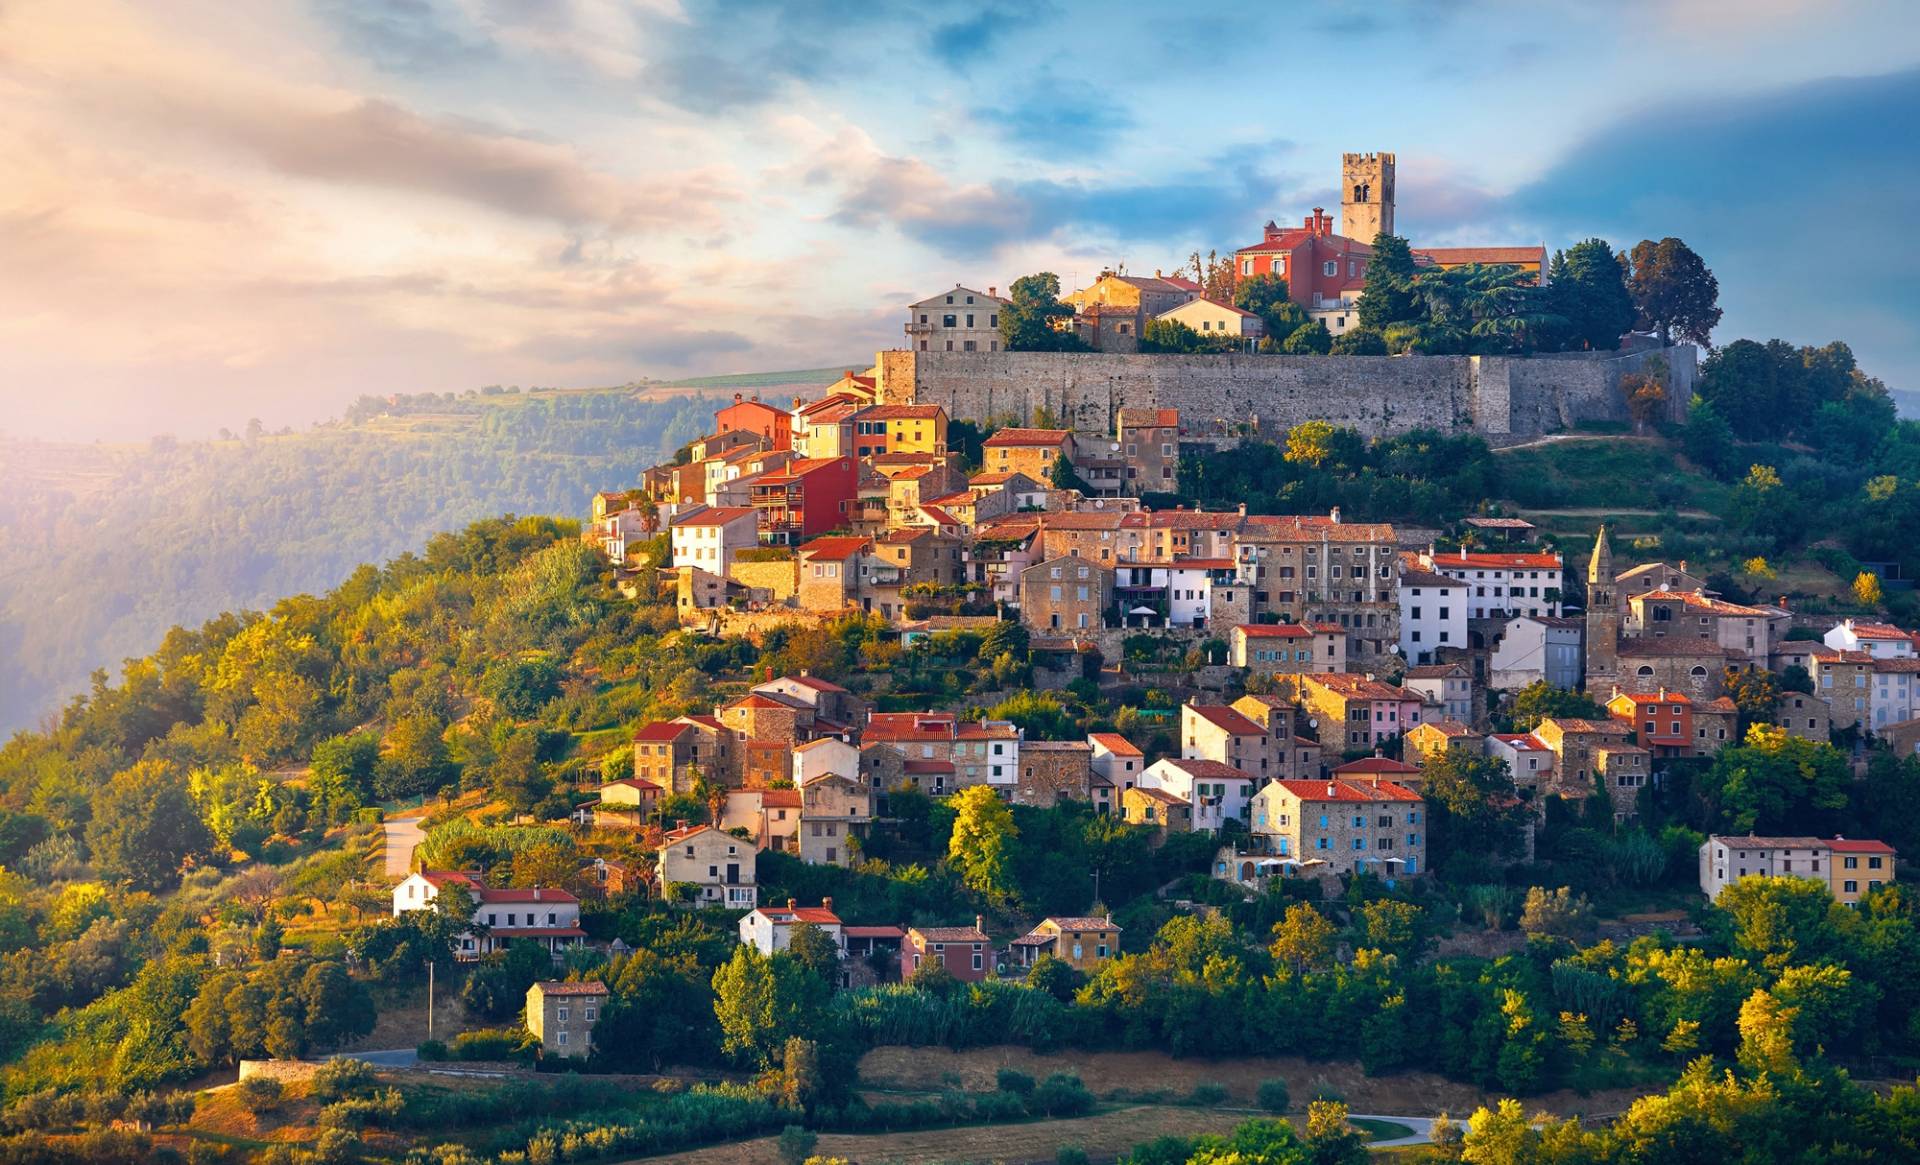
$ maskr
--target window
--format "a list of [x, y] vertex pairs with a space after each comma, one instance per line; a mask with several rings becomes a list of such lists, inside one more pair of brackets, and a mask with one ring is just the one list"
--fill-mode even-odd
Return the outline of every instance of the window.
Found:
[[1327, 277], [1334, 277], [1338, 275], [1339, 269], [1339, 265], [1337, 260], [1327, 260], [1323, 265], [1323, 274]]
[[564, 1005], [558, 1008], [558, 1021], [563, 1024], [568, 1023], [570, 1016], [570, 1009]]
[[563, 1030], [557, 1033], [557, 1044], [560, 1046], [566, 1046], [569, 1041], [569, 1033]]

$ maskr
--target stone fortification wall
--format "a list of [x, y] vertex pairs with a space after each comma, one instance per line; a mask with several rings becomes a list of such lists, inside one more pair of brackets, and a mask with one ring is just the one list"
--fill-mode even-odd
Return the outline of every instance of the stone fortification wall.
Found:
[[[877, 359], [882, 400], [941, 404], [954, 419], [1027, 423], [1043, 410], [1078, 431], [1111, 433], [1121, 407], [1178, 408], [1189, 435], [1222, 436], [1251, 431], [1270, 438], [1305, 420], [1321, 419], [1378, 437], [1426, 427], [1452, 432], [1476, 431], [1497, 442], [1548, 433], [1583, 422], [1627, 419], [1619, 377], [1643, 368], [1655, 352], [1571, 354], [1537, 357], [1408, 356], [1380, 357], [934, 352], [889, 351]], [[1685, 345], [1665, 352], [1674, 384], [1668, 403], [1678, 418], [1692, 389], [1695, 352]]]

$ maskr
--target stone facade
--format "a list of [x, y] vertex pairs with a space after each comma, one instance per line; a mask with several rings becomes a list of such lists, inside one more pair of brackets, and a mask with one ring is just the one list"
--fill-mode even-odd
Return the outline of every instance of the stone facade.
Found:
[[[885, 401], [940, 404], [955, 421], [1034, 416], [1042, 408], [1083, 433], [1114, 433], [1122, 408], [1178, 409], [1187, 436], [1229, 439], [1245, 424], [1269, 439], [1306, 420], [1326, 420], [1377, 437], [1424, 427], [1450, 432], [1475, 431], [1495, 442], [1555, 432], [1585, 421], [1629, 421], [1619, 379], [1644, 369], [1659, 348], [1628, 351], [1507, 357], [1481, 356], [1316, 357], [1312, 356], [1034, 353], [886, 352], [878, 361], [878, 392]], [[1681, 419], [1694, 387], [1697, 353], [1691, 345], [1666, 348], [1671, 419]]]
[[608, 989], [599, 981], [574, 982], [538, 981], [529, 988], [526, 996], [525, 1019], [527, 1028], [541, 1042], [542, 1055], [584, 1059], [591, 1050], [592, 1034], [600, 1011], [610, 997]]
[[1112, 605], [1114, 571], [1081, 558], [1064, 557], [1029, 566], [1020, 576], [1020, 599], [1022, 620], [1030, 629], [1046, 632], [1098, 629], [1103, 628], [1105, 611]]
[[1019, 781], [1013, 797], [1017, 803], [1039, 807], [1052, 807], [1063, 800], [1087, 801], [1090, 797], [1093, 745], [1086, 741], [1050, 742], [1026, 741], [1021, 746]]

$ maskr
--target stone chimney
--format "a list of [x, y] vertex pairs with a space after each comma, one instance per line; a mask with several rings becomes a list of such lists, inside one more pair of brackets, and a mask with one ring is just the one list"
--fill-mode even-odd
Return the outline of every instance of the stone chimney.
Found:
[[975, 928], [984, 934], [985, 932], [985, 924], [984, 915], [976, 915], [975, 924]]
[[790, 897], [787, 901], [787, 909], [791, 911], [797, 909], [797, 898]]
[[997, 298], [997, 287], [990, 284], [988, 292], [989, 296]]
[[834, 899], [830, 896], [825, 896], [822, 900], [822, 908], [830, 912], [833, 910]]
[[1330, 521], [1335, 524], [1341, 523], [1341, 514], [1340, 507], [1335, 506], [1331, 508], [1329, 515]]
[[741, 404], [744, 398], [742, 393], [736, 392], [733, 396], [734, 404]]
[[1247, 516], [1247, 505], [1244, 501], [1238, 504], [1237, 511], [1239, 516], [1243, 518]]

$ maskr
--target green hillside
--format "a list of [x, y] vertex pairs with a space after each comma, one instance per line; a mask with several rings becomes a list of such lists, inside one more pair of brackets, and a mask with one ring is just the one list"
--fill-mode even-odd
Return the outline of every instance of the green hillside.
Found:
[[264, 606], [284, 596], [332, 587], [361, 562], [383, 560], [422, 544], [431, 534], [504, 512], [580, 515], [595, 489], [632, 482], [644, 468], [709, 425], [711, 404], [703, 393], [662, 393], [654, 385], [645, 390], [432, 394], [391, 399], [362, 398], [341, 421], [305, 432], [208, 442], [157, 441], [147, 446], [68, 445], [0, 439], [0, 659], [0, 731], [28, 725], [84, 687], [90, 670], [151, 651], [167, 627], [197, 623], [225, 609]]

